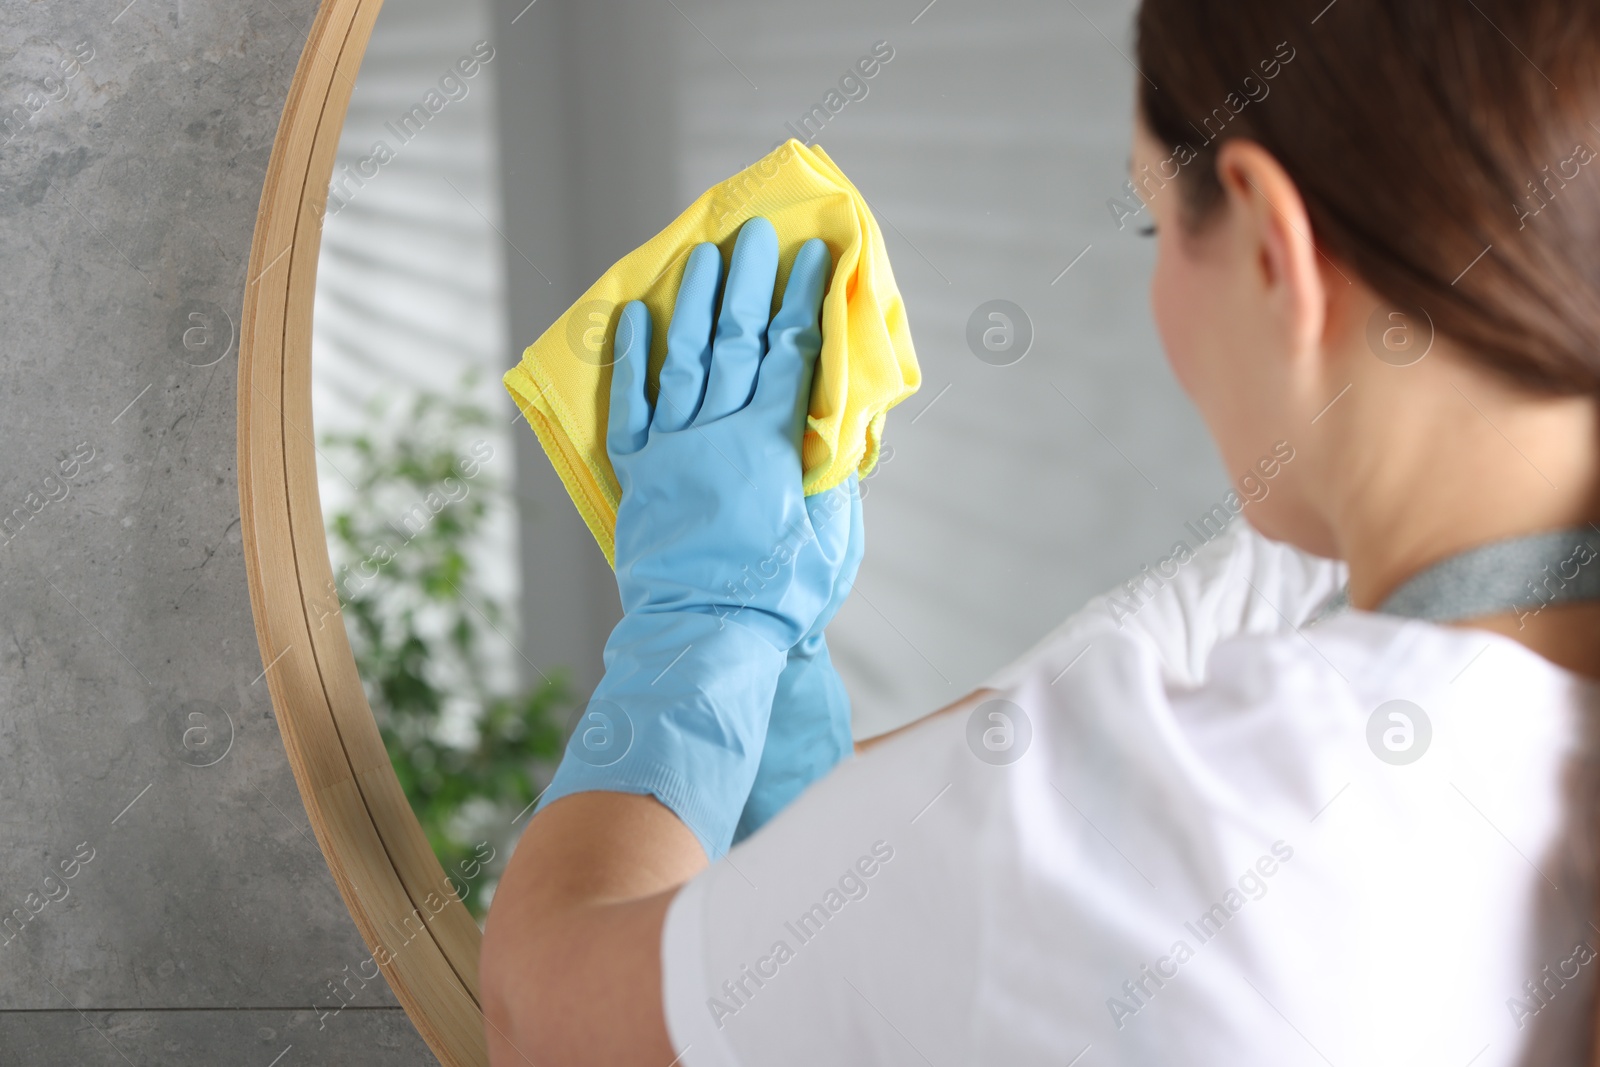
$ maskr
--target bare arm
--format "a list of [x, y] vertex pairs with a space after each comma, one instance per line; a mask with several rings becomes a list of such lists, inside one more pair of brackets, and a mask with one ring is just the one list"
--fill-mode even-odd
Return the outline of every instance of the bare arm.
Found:
[[661, 986], [660, 939], [666, 911], [678, 888], [707, 865], [706, 855], [692, 832], [669, 810], [652, 797], [609, 792], [586, 792], [559, 799], [531, 819], [497, 888], [485, 928], [480, 975], [492, 1067], [587, 1067], [591, 1065], [664, 1067], [675, 1059], [665, 1024]]

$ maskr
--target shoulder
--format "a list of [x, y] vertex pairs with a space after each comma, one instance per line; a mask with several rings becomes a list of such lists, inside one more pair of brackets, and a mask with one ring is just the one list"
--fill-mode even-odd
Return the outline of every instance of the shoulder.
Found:
[[1343, 562], [1314, 556], [1291, 545], [1266, 538], [1241, 519], [1204, 539], [1194, 535], [1176, 541], [1168, 553], [1116, 586], [1090, 599], [1081, 610], [1062, 622], [1017, 659], [989, 676], [985, 686], [1010, 684], [1034, 664], [1049, 662], [1060, 671], [1102, 634], [1113, 633], [1136, 640], [1155, 653], [1164, 679], [1175, 684], [1195, 684], [1205, 677], [1206, 662], [1218, 641], [1241, 633], [1283, 633], [1307, 622], [1342, 589], [1348, 572]]
[[[992, 705], [1010, 707], [1038, 751], [1037, 776], [1074, 778], [1087, 786], [1121, 788], [1118, 783], [1164, 782], [1168, 801], [1178, 783], [1188, 783], [1202, 808], [1231, 795], [1243, 807], [1263, 803], [1261, 767], [1298, 775], [1303, 788], [1317, 769], [1371, 756], [1368, 728], [1409, 705], [1420, 729], [1425, 715], [1460, 726], [1452, 740], [1495, 745], [1491, 723], [1508, 705], [1522, 708], [1522, 736], [1569, 735], [1576, 726], [1575, 710], [1590, 703], [1600, 687], [1584, 682], [1501, 635], [1348, 609], [1310, 623], [1274, 609], [1269, 620], [1237, 604], [1237, 623], [1206, 646], [1204, 660], [1190, 667], [1173, 664], [1171, 644], [1147, 627], [1118, 626], [1109, 613], [1086, 611], [992, 680]], [[1263, 556], [1276, 568], [1303, 569], [1305, 561], [1264, 538], [1227, 555], [1239, 580], [1247, 565], [1259, 578]], [[1318, 593], [1337, 591], [1336, 574], [1322, 573]], [[1211, 594], [1220, 601], [1231, 580], [1211, 582]], [[1219, 779], [1241, 784], [1241, 788], [1212, 789]], [[1011, 783], [1021, 787], [1030, 776], [1019, 773]]]
[[[1168, 588], [1187, 624], [1224, 617], [1194, 669], [1175, 669], [1150, 600], [1148, 625], [1118, 625], [1108, 611], [1081, 612], [998, 679], [983, 702], [927, 721], [837, 769], [681, 893], [668, 917], [663, 954], [674, 1047], [693, 1044], [685, 1063], [879, 1062], [906, 1058], [905, 1043], [975, 1062], [1064, 1062], [1092, 1043], [1098, 1063], [1299, 1061], [1306, 1053], [1287, 1016], [1336, 1062], [1429, 1062], [1467, 1003], [1500, 1046], [1526, 1039], [1506, 1003], [1531, 959], [1567, 960], [1586, 928], [1538, 890], [1591, 878], [1543, 858], [1586, 855], [1563, 768], [1580, 757], [1582, 713], [1600, 703], [1515, 642], [1495, 635], [1352, 611], [1304, 624], [1341, 575], [1262, 541], [1221, 545], [1208, 566], [1245, 593]], [[1294, 612], [1247, 603], [1270, 587], [1300, 592]], [[1413, 977], [1450, 958], [1458, 978], [1418, 989]]]
[[[1361, 1051], [1389, 1044], [1392, 1063], [1429, 1055], [1416, 1026], [1437, 1035], [1470, 1003], [1487, 1032], [1514, 1049], [1529, 1012], [1508, 1011], [1507, 995], [1522, 986], [1527, 959], [1567, 959], [1588, 930], [1545, 886], [1592, 886], [1594, 873], [1572, 858], [1588, 855], [1581, 781], [1594, 781], [1589, 721], [1600, 708], [1600, 687], [1586, 685], [1497, 634], [1350, 611], [1310, 625], [1237, 633], [1216, 643], [1196, 684], [1175, 684], [1150, 640], [1102, 627], [1066, 673], [1050, 661], [1023, 665], [999, 694], [1032, 724], [1031, 750], [992, 785], [984, 827], [982, 900], [992, 925], [979, 966], [990, 986], [1011, 991], [1005, 1027], [986, 1017], [985, 1060], [1019, 1062], [1041, 1053], [1040, 1039], [1063, 997], [1092, 999], [1056, 1038], [1074, 1048], [1123, 1049], [1130, 1063], [1157, 1049], [1198, 1062], [1276, 1057], [1296, 1046], [1282, 1019], [1294, 1018], [1333, 1059], [1372, 1062]], [[1407, 993], [1408, 978], [1443, 957], [1462, 965], [1449, 989]], [[1027, 987], [1055, 982], [1051, 996], [1029, 998]]]

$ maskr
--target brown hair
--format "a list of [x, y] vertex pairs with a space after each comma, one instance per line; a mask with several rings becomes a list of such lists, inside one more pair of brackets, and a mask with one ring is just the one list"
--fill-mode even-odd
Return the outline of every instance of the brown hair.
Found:
[[1222, 199], [1214, 167], [1217, 145], [1236, 136], [1258, 142], [1279, 161], [1301, 191], [1320, 247], [1397, 307], [1424, 308], [1438, 331], [1528, 386], [1557, 394], [1600, 393], [1600, 100], [1600, 5], [1591, 0], [1333, 0], [1144, 0], [1137, 19], [1140, 109], [1149, 130], [1178, 153], [1184, 229], [1202, 228]]

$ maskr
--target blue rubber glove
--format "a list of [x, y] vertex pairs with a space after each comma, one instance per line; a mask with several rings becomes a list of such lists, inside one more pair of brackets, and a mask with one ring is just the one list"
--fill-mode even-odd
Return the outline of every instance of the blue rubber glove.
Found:
[[780, 311], [769, 321], [778, 261], [777, 236], [767, 219], [748, 221], [737, 236], [713, 338], [711, 325], [722, 261], [715, 245], [702, 243], [690, 255], [678, 292], [654, 406], [644, 391], [651, 325], [646, 306], [633, 300], [621, 312], [615, 343], [606, 445], [622, 491], [616, 522], [616, 576], [624, 613], [603, 651], [606, 668], [540, 807], [578, 791], [605, 790], [654, 796], [683, 819], [713, 859], [726, 851], [757, 772], [776, 685], [790, 649], [809, 633], [830, 600], [848, 548], [848, 523], [825, 521], [848, 508], [848, 487], [804, 497], [800, 449], [820, 335], [818, 314], [832, 259], [824, 242], [810, 239], [796, 254]]
[[787, 661], [777, 683], [766, 738], [755, 780], [732, 840], [736, 844], [752, 834], [815, 782], [854, 752], [849, 695], [830, 657], [823, 633], [853, 587], [864, 551], [862, 504], [855, 474], [847, 484], [850, 494], [850, 511], [831, 521], [848, 521], [850, 532], [845, 561], [838, 576], [831, 599], [806, 636], [789, 651]]

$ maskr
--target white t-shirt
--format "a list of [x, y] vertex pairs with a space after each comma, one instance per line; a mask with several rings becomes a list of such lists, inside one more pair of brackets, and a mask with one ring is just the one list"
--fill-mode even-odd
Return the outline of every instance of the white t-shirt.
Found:
[[1097, 598], [985, 684], [1010, 703], [934, 718], [835, 769], [763, 829], [682, 888], [668, 911], [662, 942], [666, 1023], [686, 1067], [876, 1064], [1089, 1067], [1156, 1064], [1459, 1065], [1586, 1062], [1595, 962], [1591, 741], [1600, 687], [1497, 634], [1349, 610], [1303, 625], [1344, 581], [1344, 566], [1268, 540], [1238, 521], [1140, 603], [1121, 590]]

